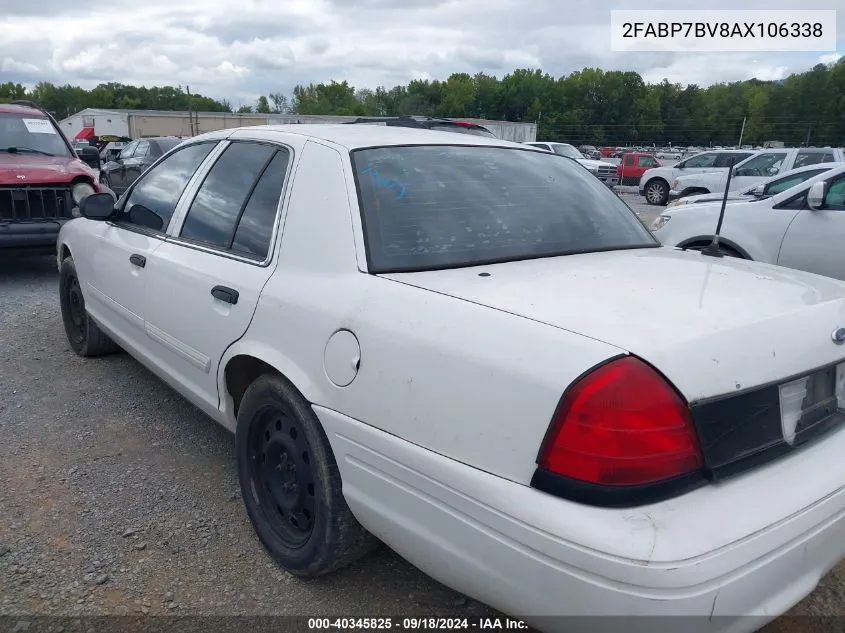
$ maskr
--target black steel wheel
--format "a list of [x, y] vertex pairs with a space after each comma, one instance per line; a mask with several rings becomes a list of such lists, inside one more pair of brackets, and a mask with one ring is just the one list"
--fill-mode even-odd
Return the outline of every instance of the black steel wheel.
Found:
[[86, 314], [84, 301], [77, 276], [73, 276], [65, 288], [68, 317], [68, 322], [66, 323], [68, 340], [73, 344], [81, 345], [84, 341], [87, 315]]
[[251, 426], [249, 440], [250, 466], [250, 476], [262, 513], [272, 514], [264, 519], [280, 540], [292, 549], [302, 546], [311, 535], [315, 516], [315, 474], [311, 464], [310, 449], [300, 423], [283, 404], [265, 406], [259, 413]]
[[312, 577], [328, 573], [346, 565], [363, 556], [379, 542], [356, 521], [343, 496], [340, 473], [326, 435], [310, 404], [285, 378], [277, 374], [265, 374], [256, 379], [246, 390], [237, 413], [236, 448], [240, 486], [247, 512], [255, 530], [265, 548], [284, 569], [297, 576]]
[[98, 356], [115, 352], [120, 349], [99, 327], [90, 317], [86, 309], [84, 297], [73, 259], [69, 257], [63, 260], [60, 269], [59, 289], [61, 313], [67, 338], [71, 347], [78, 355], [87, 357]]

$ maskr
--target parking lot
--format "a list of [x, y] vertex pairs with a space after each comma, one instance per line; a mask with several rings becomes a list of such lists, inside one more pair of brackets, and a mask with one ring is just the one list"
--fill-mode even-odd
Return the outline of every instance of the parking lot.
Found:
[[[319, 580], [301, 581], [280, 570], [259, 546], [240, 500], [231, 437], [124, 353], [95, 360], [76, 357], [66, 343], [59, 310], [55, 261], [50, 257], [4, 257], [0, 260], [0, 518], [0, 615], [198, 614], [207, 615], [263, 614], [316, 615], [495, 615], [491, 610], [438, 584], [383, 547], [351, 568]], [[839, 616], [845, 599], [845, 566], [840, 565], [793, 612], [800, 615]], [[766, 631], [830, 631], [830, 621], [817, 618], [781, 618]], [[638, 195], [621, 194], [648, 224], [660, 210], [643, 204]]]

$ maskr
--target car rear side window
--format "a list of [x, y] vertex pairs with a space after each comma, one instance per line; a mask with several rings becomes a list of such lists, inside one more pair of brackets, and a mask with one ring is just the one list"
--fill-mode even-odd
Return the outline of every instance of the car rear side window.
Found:
[[225, 249], [229, 248], [241, 213], [258, 179], [276, 152], [276, 147], [268, 145], [246, 142], [235, 142], [225, 150], [206, 176], [189, 208], [180, 236], [186, 239]]
[[268, 253], [289, 160], [289, 153], [285, 150], [279, 150], [262, 174], [245, 207], [238, 223], [231, 246], [233, 251], [263, 261]]
[[209, 142], [190, 145], [174, 153], [142, 175], [130, 193], [123, 208], [125, 212], [120, 221], [162, 231], [166, 229], [186, 185], [197, 169], [215, 146], [217, 142]]
[[510, 148], [479, 146], [428, 146], [359, 149], [351, 153], [360, 201], [370, 272], [388, 272], [426, 270], [570, 254], [579, 252], [660, 246], [626, 204], [575, 161], [550, 153]]
[[832, 162], [833, 156], [832, 152], [818, 151], [799, 151], [796, 158], [793, 168], [797, 168], [826, 162]]

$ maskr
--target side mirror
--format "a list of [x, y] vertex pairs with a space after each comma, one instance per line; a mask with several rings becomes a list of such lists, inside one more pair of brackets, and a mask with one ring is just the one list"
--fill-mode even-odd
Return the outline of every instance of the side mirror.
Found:
[[825, 182], [815, 182], [808, 191], [807, 201], [808, 207], [812, 210], [820, 210], [823, 205], [825, 194]]
[[685, 164], [684, 162], [680, 162], [675, 165], [675, 167], [678, 169], [683, 169], [685, 168]]
[[129, 210], [128, 214], [130, 220], [133, 224], [146, 227], [156, 231], [161, 231], [163, 228], [163, 219], [157, 214], [143, 205], [135, 204]]
[[82, 217], [93, 220], [105, 221], [113, 217], [115, 210], [115, 198], [109, 193], [100, 192], [91, 194], [83, 198], [79, 205], [79, 210]]
[[80, 159], [93, 168], [99, 170], [101, 166], [101, 161], [99, 152], [95, 146], [84, 146], [79, 148], [75, 151]]
[[761, 184], [753, 188], [751, 192], [752, 195], [759, 198], [764, 196], [765, 194], [765, 185]]

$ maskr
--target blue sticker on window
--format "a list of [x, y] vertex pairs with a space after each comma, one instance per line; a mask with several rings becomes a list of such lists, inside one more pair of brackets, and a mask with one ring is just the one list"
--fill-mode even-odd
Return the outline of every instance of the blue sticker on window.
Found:
[[406, 186], [400, 181], [396, 179], [381, 177], [380, 173], [371, 164], [361, 171], [362, 174], [369, 173], [376, 188], [380, 189], [385, 188], [389, 190], [397, 189], [398, 191], [395, 199], [399, 200], [405, 197], [406, 191]]

